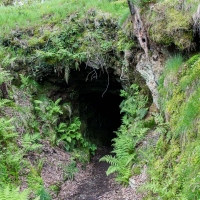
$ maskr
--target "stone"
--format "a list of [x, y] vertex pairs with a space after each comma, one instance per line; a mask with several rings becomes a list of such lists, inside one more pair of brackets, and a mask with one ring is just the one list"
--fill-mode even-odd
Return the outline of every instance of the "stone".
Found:
[[130, 178], [129, 180], [129, 184], [133, 190], [134, 189], [137, 187], [135, 180], [132, 178]]

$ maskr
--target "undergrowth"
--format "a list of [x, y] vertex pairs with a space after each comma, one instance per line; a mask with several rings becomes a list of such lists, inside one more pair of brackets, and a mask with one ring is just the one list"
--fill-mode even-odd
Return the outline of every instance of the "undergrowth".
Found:
[[146, 103], [147, 103], [147, 99], [144, 95], [139, 92], [139, 88], [137, 85], [133, 84], [128, 91], [121, 90], [121, 96], [125, 98], [120, 105], [121, 111], [124, 114], [122, 118], [122, 124], [116, 133], [117, 137], [113, 139], [113, 150], [114, 156], [110, 155], [106, 155], [99, 160], [109, 162], [110, 166], [105, 174], [109, 175], [115, 172], [117, 173], [116, 180], [123, 184], [128, 184], [129, 179], [133, 174], [132, 167], [133, 163], [136, 159], [136, 155], [135, 148], [138, 143], [143, 139], [148, 129], [145, 125], [143, 119], [147, 112]]
[[[42, 153], [43, 141], [48, 141], [52, 146], [59, 145], [68, 151], [74, 151], [73, 162], [81, 162], [85, 163], [90, 161], [90, 155], [95, 153], [96, 146], [87, 140], [81, 135], [80, 129], [81, 121], [76, 117], [64, 122], [59, 120], [65, 111], [63, 106], [60, 105], [61, 98], [54, 101], [45, 96], [44, 94], [40, 95], [41, 89], [39, 85], [29, 77], [25, 77], [24, 75], [20, 75], [21, 81], [20, 86], [11, 86], [11, 75], [6, 71], [2, 69], [0, 72], [0, 84], [4, 84], [6, 85], [5, 89], [9, 99], [5, 99], [1, 93], [0, 106], [0, 111], [1, 115], [0, 120], [0, 179], [0, 190], [2, 193], [2, 199], [28, 199], [28, 196], [40, 196], [36, 199], [51, 199], [46, 188], [44, 187], [44, 183], [41, 174], [44, 162], [42, 159], [34, 160], [34, 164], [27, 158], [32, 154]], [[25, 178], [29, 190], [17, 194], [18, 188], [22, 183], [21, 177]], [[72, 178], [73, 173], [69, 171], [66, 171], [67, 177]], [[38, 95], [34, 95], [37, 90]], [[75, 165], [69, 167], [70, 170]]]
[[159, 1], [155, 4], [149, 9], [143, 9], [144, 15], [150, 26], [149, 31], [150, 36], [152, 40], [158, 43], [170, 46], [172, 44], [176, 45], [181, 50], [185, 49], [189, 49], [193, 47], [193, 37], [192, 22], [191, 24], [193, 14], [196, 10], [199, 3], [197, 0], [190, 1], [190, 0], [179, 2], [180, 1], [165, 0]]
[[[174, 68], [178, 69], [174, 75], [173, 80], [173, 85], [161, 85], [160, 88], [161, 94], [165, 101], [166, 108], [164, 111], [168, 121], [168, 131], [164, 132], [161, 136], [154, 151], [150, 152], [149, 153], [151, 160], [147, 158], [149, 166], [149, 181], [143, 189], [148, 192], [148, 199], [199, 199], [200, 193], [199, 183], [200, 179], [199, 177], [200, 169], [199, 165], [200, 161], [199, 157], [200, 141], [199, 135], [200, 131], [199, 121], [200, 117], [200, 91], [199, 87], [200, 83], [200, 69], [199, 71], [200, 63], [200, 56], [197, 54], [190, 58], [187, 62], [180, 64], [180, 66], [172, 66], [164, 76], [162, 77], [166, 82], [171, 79], [171, 73], [174, 72]], [[175, 64], [176, 62], [169, 62]]]
[[[9, 185], [3, 188], [0, 188], [0, 199], [3, 200], [28, 200], [28, 197], [30, 192], [27, 190], [25, 190], [22, 192], [19, 191], [19, 187], [17, 188], [11, 188]], [[39, 198], [35, 198], [34, 200], [38, 200], [41, 198], [37, 197]]]
[[[68, 83], [71, 69], [80, 70], [81, 63], [92, 69], [85, 81], [99, 78], [96, 69], [106, 70], [110, 67], [116, 66], [116, 71], [125, 64], [124, 52], [138, 46], [135, 42], [126, 37], [122, 25], [128, 16], [126, 0], [114, 1], [103, 0], [99, 1], [89, 1], [85, 0], [77, 1], [51, 0], [43, 3], [34, 2], [18, 6], [0, 6], [0, 25], [1, 29], [0, 38], [0, 83], [1, 87], [0, 98], [0, 199], [27, 199], [30, 194], [41, 199], [51, 199], [41, 177], [43, 160], [36, 161], [37, 166], [33, 165], [26, 157], [32, 153], [41, 153], [43, 145], [43, 140], [48, 140], [52, 146], [58, 146], [72, 152], [72, 162], [65, 169], [65, 179], [72, 179], [77, 171], [76, 165], [78, 161], [85, 163], [90, 160], [90, 155], [95, 153], [96, 146], [82, 136], [80, 131], [81, 121], [77, 116], [71, 117], [70, 111], [71, 107], [67, 103], [69, 120], [64, 121], [60, 120], [65, 111], [61, 105], [61, 99], [52, 100], [46, 96], [40, 86], [35, 80], [43, 82], [50, 74], [65, 78]], [[200, 138], [199, 133], [200, 125], [199, 121], [200, 115], [200, 54], [194, 55], [186, 63], [182, 56], [178, 54], [168, 59], [159, 83], [160, 101], [162, 115], [166, 117], [166, 122], [155, 115], [156, 126], [160, 136], [155, 148], [143, 152], [144, 159], [140, 161], [149, 165], [149, 180], [144, 187], [148, 199], [199, 199], [200, 193]], [[133, 85], [126, 91], [121, 91], [121, 95], [124, 99], [120, 106], [122, 116], [122, 124], [116, 133], [117, 137], [113, 139], [113, 156], [107, 155], [99, 160], [110, 163], [107, 174], [116, 173], [118, 182], [127, 184], [130, 177], [134, 174], [133, 165], [137, 160], [136, 146], [140, 143], [148, 131], [147, 124], [143, 119], [147, 112], [146, 104], [148, 99], [139, 91], [138, 86]], [[152, 0], [139, 1], [132, 1], [140, 6], [143, 17], [148, 18], [149, 36], [155, 42], [169, 46], [175, 45], [182, 50], [188, 50], [193, 47], [192, 14], [196, 11], [198, 0], [175, 1], [169, 0], [156, 1]], [[19, 187], [22, 183], [20, 177], [24, 175], [29, 189], [19, 193]], [[117, 18], [122, 15], [120, 22], [122, 30], [117, 25]], [[151, 9], [146, 9], [149, 4]], [[130, 24], [126, 24], [130, 30]], [[12, 76], [8, 71], [12, 71]], [[15, 81], [15, 86], [11, 84]]]

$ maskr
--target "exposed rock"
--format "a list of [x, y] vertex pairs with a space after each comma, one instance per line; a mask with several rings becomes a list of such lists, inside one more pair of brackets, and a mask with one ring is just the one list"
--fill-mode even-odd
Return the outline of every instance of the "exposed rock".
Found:
[[136, 67], [136, 69], [141, 75], [145, 80], [147, 85], [151, 92], [153, 99], [153, 101], [157, 107], [158, 109], [159, 107], [158, 100], [159, 96], [158, 91], [158, 80], [163, 68], [162, 65], [164, 59], [155, 51], [153, 55], [154, 56], [149, 57], [148, 61], [145, 54], [140, 53], [137, 55], [138, 61]]
[[[137, 190], [140, 186], [146, 182], [147, 178], [147, 167], [148, 166], [144, 165], [142, 170], [141, 173], [142, 174], [132, 176], [129, 180], [129, 184], [134, 191], [138, 191]], [[143, 195], [144, 197], [144, 194]]]

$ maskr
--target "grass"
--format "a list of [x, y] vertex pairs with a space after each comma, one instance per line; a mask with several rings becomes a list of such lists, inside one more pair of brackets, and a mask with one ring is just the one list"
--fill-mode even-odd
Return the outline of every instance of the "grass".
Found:
[[198, 54], [194, 56], [191, 58], [191, 61], [192, 61], [192, 58], [194, 58], [193, 61], [194, 62], [189, 62], [188, 61], [188, 66], [191, 68], [189, 72], [181, 79], [180, 84], [182, 90], [185, 90], [188, 86], [192, 86], [198, 88], [198, 79], [200, 76], [200, 54]]
[[198, 131], [195, 125], [196, 120], [200, 117], [200, 100], [199, 102], [200, 94], [200, 88], [198, 88], [194, 93], [190, 95], [190, 97], [187, 102], [185, 106], [183, 108], [180, 113], [179, 118], [176, 129], [176, 134], [186, 133], [190, 134], [192, 132], [196, 132]]
[[167, 60], [165, 66], [165, 73], [177, 73], [179, 68], [183, 62], [183, 58], [182, 55], [178, 54], [176, 55], [175, 55]]
[[177, 55], [172, 56], [166, 61], [164, 71], [159, 81], [159, 91], [161, 96], [160, 101], [160, 102], [162, 105], [162, 110], [164, 111], [166, 108], [166, 103], [172, 96], [175, 84], [177, 81], [177, 76], [178, 72], [181, 67], [183, 63], [183, 58], [181, 54], [177, 54]]
[[152, 159], [148, 161], [149, 165], [149, 170], [150, 180], [145, 187], [146, 191], [149, 192], [149, 199], [199, 199], [200, 195], [200, 189], [199, 185], [200, 179], [200, 166], [199, 168], [200, 158], [199, 154], [200, 150], [200, 134], [199, 136], [200, 130], [199, 122], [200, 116], [200, 88], [198, 87], [200, 82], [199, 76], [200, 56], [198, 54], [191, 57], [187, 62], [183, 63], [183, 58], [179, 55], [169, 58], [166, 64], [165, 72], [162, 77], [162, 83], [160, 86], [161, 95], [166, 105], [165, 114], [169, 115], [168, 121], [169, 131], [162, 136], [159, 140], [154, 151], [151, 156]]
[[128, 8], [124, 13], [119, 20], [119, 26], [122, 26], [127, 19], [130, 14], [130, 12]]
[[8, 6], [6, 7], [0, 7], [0, 20], [1, 34], [2, 36], [9, 33], [11, 30], [21, 28], [23, 29], [28, 28], [35, 26], [39, 26], [47, 24], [56, 23], [60, 23], [69, 15], [74, 12], [76, 12], [82, 15], [90, 9], [97, 9], [103, 11], [101, 12], [106, 12], [110, 13], [114, 17], [118, 17], [128, 8], [123, 2], [117, 4], [113, 2], [109, 2], [108, 0], [104, 0], [98, 1], [94, 0], [90, 1], [86, 0], [71, 0], [67, 1], [63, 0], [51, 0], [43, 3], [35, 3], [31, 5], [25, 5], [21, 7]]

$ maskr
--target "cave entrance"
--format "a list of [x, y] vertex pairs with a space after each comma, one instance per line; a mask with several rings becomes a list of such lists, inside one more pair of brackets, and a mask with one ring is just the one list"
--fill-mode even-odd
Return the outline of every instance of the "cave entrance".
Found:
[[76, 79], [76, 84], [78, 88], [79, 92], [78, 102], [79, 106], [79, 115], [82, 123], [81, 127], [81, 131], [84, 137], [97, 144], [98, 145], [109, 146], [111, 145], [111, 141], [116, 135], [114, 132], [120, 127], [121, 123], [121, 117], [120, 110], [119, 106], [123, 99], [120, 96], [121, 84], [118, 76], [114, 75], [114, 69], [109, 69], [103, 73], [102, 70], [95, 70], [95, 78], [92, 77], [91, 69], [87, 70], [85, 69], [80, 72], [74, 71], [71, 72], [70, 76], [73, 83]]
[[121, 123], [121, 117], [119, 107], [120, 102], [121, 104], [121, 98], [116, 94], [107, 93], [102, 98], [102, 94], [97, 92], [90, 92], [92, 93], [85, 94], [80, 96], [80, 117], [82, 121], [85, 125], [83, 125], [84, 132], [85, 136], [89, 138], [92, 141], [98, 144], [100, 144], [106, 146], [110, 146], [111, 144], [111, 140], [116, 136], [114, 132], [118, 129]]

